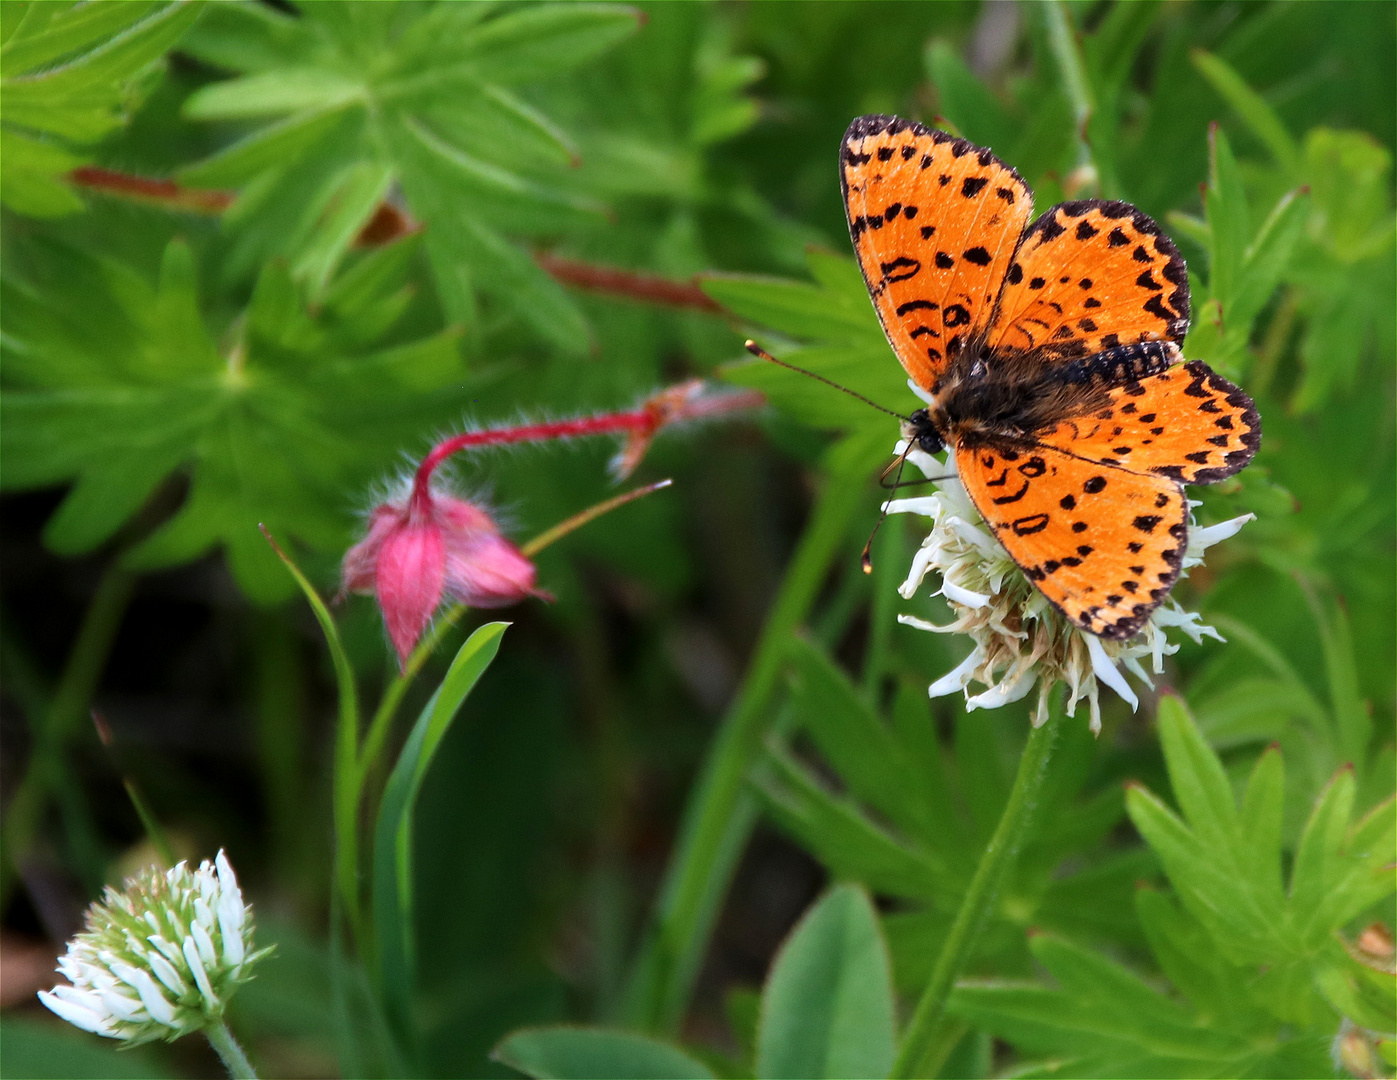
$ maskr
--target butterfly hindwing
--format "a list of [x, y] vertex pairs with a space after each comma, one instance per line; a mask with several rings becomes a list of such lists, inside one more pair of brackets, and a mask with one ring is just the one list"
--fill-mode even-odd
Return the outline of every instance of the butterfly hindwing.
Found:
[[1077, 626], [1105, 638], [1122, 639], [1135, 635], [1177, 580], [1187, 542], [1187, 503], [1180, 483], [1166, 476], [1140, 474], [1078, 458], [1051, 446], [1016, 448], [960, 445], [955, 452], [956, 468], [967, 493], [1006, 551], [1047, 599]]
[[1189, 297], [1186, 267], [1181, 255], [1152, 219], [1127, 203], [1092, 199], [1061, 203], [1044, 212], [1027, 230], [1010, 267], [988, 337], [991, 349], [1036, 352], [1044, 361], [1069, 360], [1144, 341], [1182, 341], [1189, 324]]
[[925, 389], [933, 390], [949, 359], [970, 336], [985, 330], [1018, 241], [1031, 214], [1031, 192], [1015, 171], [985, 150], [938, 130], [895, 117], [867, 116], [856, 119], [847, 131], [841, 151], [841, 181], [853, 246], [877, 312], [894, 351], [910, 376]]
[[1090, 416], [1063, 421], [1050, 431], [1035, 434], [1038, 441], [1092, 461], [1116, 465], [1133, 472], [1156, 474], [1189, 483], [1213, 483], [1232, 475], [1249, 463], [1260, 443], [1260, 418], [1250, 396], [1199, 361], [1176, 365], [1150, 377], [1125, 382], [1111, 390], [1107, 406]]

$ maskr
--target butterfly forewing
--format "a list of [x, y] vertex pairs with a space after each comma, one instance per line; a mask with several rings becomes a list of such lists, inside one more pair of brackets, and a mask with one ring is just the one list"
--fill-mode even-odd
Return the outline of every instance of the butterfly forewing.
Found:
[[1060, 204], [1044, 212], [1027, 231], [1010, 267], [987, 340], [992, 350], [1033, 351], [1047, 361], [1086, 357], [1118, 346], [1147, 341], [1182, 341], [1189, 324], [1189, 295], [1185, 263], [1173, 244], [1150, 218], [1125, 202], [1083, 200]]
[[959, 446], [955, 452], [956, 468], [968, 494], [1008, 553], [1035, 585], [1068, 619], [1091, 633], [1119, 640], [1136, 634], [1176, 581], [1187, 542], [1187, 505], [1181, 485], [1167, 476], [1138, 474], [1078, 458], [1049, 446], [1018, 449]]
[[1134, 472], [1158, 474], [1189, 483], [1212, 483], [1232, 475], [1249, 463], [1260, 443], [1260, 418], [1249, 396], [1201, 362], [1190, 362], [1115, 388], [1110, 393], [1107, 406], [1090, 416], [1068, 420], [1036, 436], [1038, 441], [1092, 461], [1117, 465]]
[[969, 338], [987, 328], [994, 304], [1031, 211], [1031, 193], [1018, 174], [987, 151], [946, 133], [895, 117], [868, 116], [857, 119], [846, 133], [841, 154], [841, 178], [853, 246], [882, 325], [903, 367], [922, 388], [933, 390], [948, 361]]

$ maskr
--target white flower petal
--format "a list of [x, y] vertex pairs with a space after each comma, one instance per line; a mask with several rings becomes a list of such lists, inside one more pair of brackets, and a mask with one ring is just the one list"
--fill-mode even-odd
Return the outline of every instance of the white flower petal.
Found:
[[148, 955], [148, 964], [158, 980], [178, 998], [188, 992], [188, 985], [166, 958], [158, 953], [153, 952]]
[[1006, 678], [983, 693], [966, 699], [967, 712], [977, 708], [993, 709], [1021, 700], [1034, 688], [1036, 677], [1029, 673], [1023, 673], [1011, 680]]
[[217, 961], [217, 954], [212, 939], [200, 921], [196, 921], [191, 928], [191, 936], [196, 946], [202, 962], [206, 965], [214, 965]]
[[105, 1011], [119, 1020], [131, 1022], [140, 1022], [149, 1018], [139, 998], [134, 998], [115, 990], [107, 990], [98, 995], [100, 1001]]
[[975, 609], [983, 608], [989, 604], [991, 597], [960, 587], [948, 579], [943, 579], [941, 594], [949, 599], [968, 607]]
[[213, 989], [193, 938], [189, 937], [183, 941], [183, 954], [190, 971], [201, 993], [211, 1008], [218, 1008], [220, 1003]]
[[1092, 669], [1098, 680], [1104, 683], [1130, 704], [1132, 711], [1137, 711], [1139, 702], [1138, 698], [1120, 673], [1114, 662], [1106, 653], [1100, 639], [1096, 635], [1087, 633], [1084, 636], [1092, 664]]
[[962, 632], [964, 628], [959, 620], [953, 623], [944, 626], [933, 623], [915, 616], [901, 614], [897, 616], [899, 623], [923, 630], [936, 633], [953, 633]]
[[143, 1004], [155, 1021], [171, 1028], [178, 1028], [175, 1010], [172, 1004], [164, 997], [156, 983], [146, 971], [116, 960], [111, 966], [114, 974], [136, 990]]
[[887, 514], [912, 513], [930, 517], [934, 517], [941, 512], [941, 506], [938, 495], [932, 495], [892, 499], [885, 502], [882, 508]]
[[912, 393], [928, 405], [936, 405], [936, 399], [926, 390], [909, 377], [907, 384]]
[[216, 860], [221, 887], [217, 907], [217, 915], [222, 936], [224, 959], [227, 964], [235, 968], [241, 965], [245, 957], [245, 948], [242, 936], [242, 929], [246, 912], [233, 870], [224, 853], [221, 849]]
[[936, 698], [958, 692], [968, 684], [974, 672], [984, 659], [978, 647], [952, 671], [941, 677], [929, 687], [929, 697]]
[[[918, 448], [914, 448], [898, 452], [906, 452], [908, 462], [916, 466], [924, 478], [931, 479], [949, 475], [954, 476], [954, 468], [945, 464], [933, 456]], [[899, 444], [906, 448], [906, 442]]]
[[85, 1031], [108, 1037], [119, 1037], [111, 1028], [104, 1016], [94, 1010], [59, 997], [55, 993], [48, 991], [39, 991], [37, 996], [43, 1004], [62, 1019]]
[[1211, 526], [1191, 529], [1189, 533], [1188, 554], [1201, 553], [1211, 546], [1237, 534], [1246, 523], [1255, 520], [1255, 514], [1248, 513]]

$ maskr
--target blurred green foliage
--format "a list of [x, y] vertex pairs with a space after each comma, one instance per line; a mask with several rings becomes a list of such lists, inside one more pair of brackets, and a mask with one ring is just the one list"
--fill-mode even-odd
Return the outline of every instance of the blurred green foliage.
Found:
[[[1201, 522], [1256, 513], [1179, 591], [1228, 637], [1171, 659], [1168, 696], [1133, 717], [1113, 702], [1099, 740], [1069, 720], [1035, 822], [935, 1037], [939, 1075], [1330, 1075], [1344, 1037], [1392, 1039], [1392, 965], [1359, 948], [1365, 926], [1395, 923], [1391, 884], [1397, 513], [1393, 162], [1397, 101], [1392, 5], [1207, 2], [1021, 4], [41, 3], [0, 4], [0, 483], [6, 494], [1, 638], [5, 756], [4, 942], [63, 939], [94, 886], [149, 855], [120, 783], [134, 778], [183, 854], [228, 847], [277, 953], [234, 1005], [232, 1021], [267, 1074], [770, 1076], [880, 1074], [1005, 802], [1026, 731], [1022, 709], [976, 712], [923, 696], [964, 645], [897, 627], [899, 610], [939, 619], [939, 600], [899, 601], [893, 589], [918, 538], [897, 518], [879, 533], [872, 577], [857, 572], [896, 421], [824, 385], [745, 357], [743, 336], [892, 410], [915, 408], [848, 251], [835, 167], [839, 138], [853, 116], [878, 111], [939, 121], [1018, 167], [1042, 209], [1071, 194], [1127, 199], [1158, 220], [1189, 258], [1194, 318], [1186, 349], [1246, 386], [1264, 416], [1264, 446], [1250, 469], [1197, 496]], [[437, 435], [470, 423], [628, 407], [656, 386], [696, 374], [762, 389], [772, 406], [758, 418], [661, 436], [643, 470], [677, 485], [581, 530], [538, 559], [553, 606], [521, 605], [489, 671], [447, 681], [445, 712], [427, 700], [479, 617], [471, 613], [407, 691], [401, 722], [361, 779], [379, 826], [379, 940], [397, 951], [358, 955], [327, 897], [338, 873], [328, 840], [347, 807], [333, 756], [336, 693], [390, 687], [395, 673], [368, 601], [336, 608], [338, 677], [290, 578], [256, 529], [266, 523], [326, 593], [359, 515]], [[460, 483], [491, 493], [524, 538], [607, 496], [606, 446], [581, 443], [461, 462]], [[5, 1074], [116, 1075], [132, 1063], [22, 1002], [0, 1017]], [[547, 257], [701, 285], [684, 308], [562, 280]], [[141, 1074], [207, 1072], [214, 1062], [183, 1045], [142, 1051]], [[109, 717], [112, 750], [78, 722], [92, 704]], [[698, 801], [730, 798], [709, 832]]]

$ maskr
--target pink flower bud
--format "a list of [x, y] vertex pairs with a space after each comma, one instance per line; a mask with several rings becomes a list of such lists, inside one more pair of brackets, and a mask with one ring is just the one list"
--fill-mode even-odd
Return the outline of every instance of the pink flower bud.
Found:
[[373, 512], [366, 537], [346, 553], [342, 566], [342, 593], [375, 593], [391, 641], [403, 666], [444, 598], [479, 607], [504, 607], [531, 595], [547, 596], [534, 588], [536, 569], [531, 561], [502, 535], [488, 513], [467, 500], [419, 489], [412, 497], [380, 505]]

